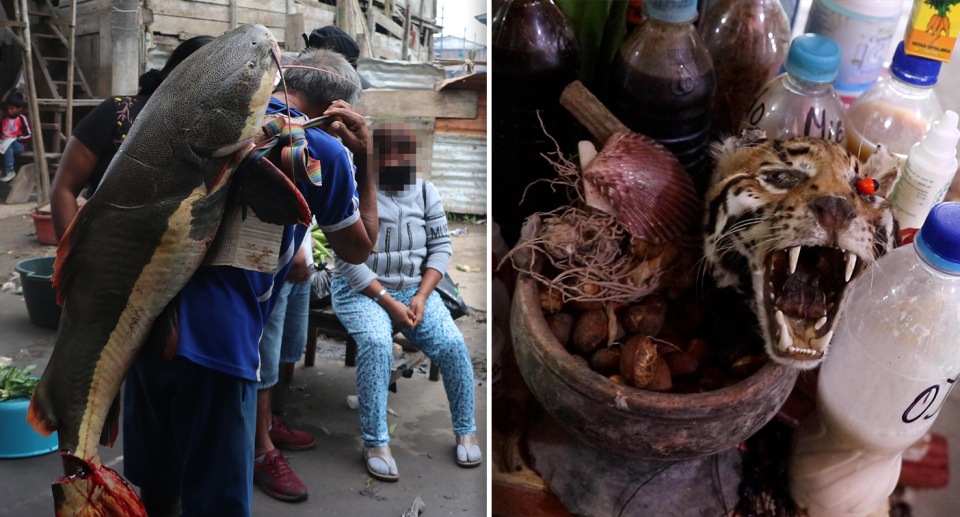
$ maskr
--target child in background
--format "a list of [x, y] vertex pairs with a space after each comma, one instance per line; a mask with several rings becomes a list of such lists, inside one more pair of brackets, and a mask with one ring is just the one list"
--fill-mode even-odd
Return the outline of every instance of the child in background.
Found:
[[0, 120], [0, 129], [2, 133], [0, 137], [0, 148], [4, 155], [4, 173], [0, 181], [7, 182], [15, 178], [14, 163], [14, 157], [24, 152], [24, 146], [21, 142], [29, 139], [32, 135], [26, 116], [21, 113], [25, 104], [21, 95], [15, 92], [9, 96], [6, 105], [7, 116]]

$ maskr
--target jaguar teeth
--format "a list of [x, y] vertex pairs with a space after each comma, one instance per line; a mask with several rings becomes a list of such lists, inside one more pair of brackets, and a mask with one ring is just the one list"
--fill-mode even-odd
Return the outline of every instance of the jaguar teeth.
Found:
[[857, 256], [851, 252], [847, 252], [846, 257], [846, 262], [845, 281], [849, 282], [852, 277], [857, 261]]
[[828, 317], [824, 316], [817, 320], [815, 324], [815, 330], [820, 330], [827, 322], [827, 318]]
[[797, 266], [800, 252], [800, 246], [796, 246], [789, 249], [789, 273], [793, 275], [796, 271]]
[[776, 319], [780, 327], [779, 343], [782, 350], [789, 350], [793, 348], [793, 340], [790, 334], [782, 311], [778, 310], [776, 314]]
[[813, 356], [818, 354], [818, 351], [811, 349], [791, 346], [788, 348], [788, 352], [805, 354]]
[[810, 342], [813, 347], [821, 351], [825, 350], [831, 339], [834, 332], [832, 330], [826, 334], [822, 337], [813, 339]]

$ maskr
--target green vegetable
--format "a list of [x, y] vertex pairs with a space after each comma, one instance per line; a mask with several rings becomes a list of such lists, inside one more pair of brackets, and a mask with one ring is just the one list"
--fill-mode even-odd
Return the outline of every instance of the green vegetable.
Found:
[[609, 67], [620, 47], [626, 35], [626, 14], [629, 4], [629, 0], [596, 0], [592, 1], [574, 0], [556, 0], [558, 5], [572, 25], [581, 47], [581, 60], [580, 79], [589, 89], [602, 91]]
[[314, 239], [315, 244], [313, 256], [315, 261], [319, 261], [325, 258], [332, 258], [332, 254], [329, 249], [329, 245], [325, 236], [321, 230], [317, 230], [310, 233]]
[[12, 366], [0, 367], [0, 401], [16, 398], [28, 398], [32, 396], [34, 390], [38, 383], [38, 379], [31, 379], [29, 372], [34, 369], [37, 365], [31, 365], [22, 369], [16, 366]]

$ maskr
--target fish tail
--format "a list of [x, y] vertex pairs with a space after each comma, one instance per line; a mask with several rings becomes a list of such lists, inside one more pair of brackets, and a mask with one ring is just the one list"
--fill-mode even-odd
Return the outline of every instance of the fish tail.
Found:
[[147, 513], [132, 487], [110, 468], [103, 466], [98, 457], [94, 457], [91, 461], [87, 462], [71, 455], [70, 459], [81, 465], [81, 471], [71, 476], [59, 478], [52, 485], [56, 517], [81, 516], [116, 517], [147, 517]]

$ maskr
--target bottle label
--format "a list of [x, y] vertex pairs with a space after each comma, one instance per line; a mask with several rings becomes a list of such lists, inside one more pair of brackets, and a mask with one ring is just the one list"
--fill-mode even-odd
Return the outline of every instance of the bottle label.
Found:
[[900, 227], [900, 234], [901, 244], [907, 244], [913, 240], [913, 235], [922, 225], [933, 206], [943, 200], [951, 184], [952, 177], [935, 179], [923, 176], [914, 170], [909, 158], [902, 169], [901, 176], [889, 198], [892, 205], [891, 210]]
[[784, 105], [781, 99], [779, 106], [773, 94], [768, 95], [771, 88], [767, 85], [753, 102], [741, 124], [741, 128], [752, 128], [764, 130], [768, 138], [777, 139], [786, 139], [799, 136], [804, 136], [824, 139], [841, 144], [845, 143], [845, 131], [842, 112], [815, 105], [801, 108], [799, 113], [784, 110]]
[[862, 92], [876, 82], [883, 68], [884, 60], [890, 47], [894, 42], [893, 38], [899, 16], [885, 17], [872, 17], [852, 12], [828, 0], [815, 0], [811, 7], [805, 32], [823, 35], [835, 41], [841, 49], [841, 57], [837, 78], [834, 84], [836, 90], [844, 92]]
[[934, 418], [939, 411], [944, 401], [960, 376], [951, 379], [949, 378], [942, 383], [935, 384], [920, 392], [902, 414], [901, 419], [903, 423], [908, 424], [916, 422], [923, 422]]

